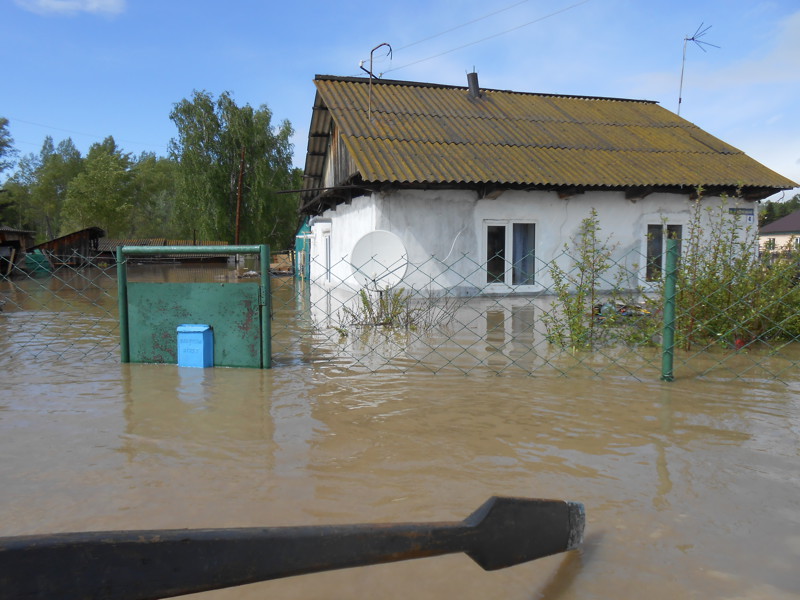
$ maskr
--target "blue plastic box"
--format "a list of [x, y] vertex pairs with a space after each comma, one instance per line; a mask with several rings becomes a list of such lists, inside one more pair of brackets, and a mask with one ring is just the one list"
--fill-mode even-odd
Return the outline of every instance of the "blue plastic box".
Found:
[[204, 324], [182, 324], [177, 327], [178, 366], [185, 367], [195, 367], [200, 368], [213, 367], [213, 332], [211, 326]]

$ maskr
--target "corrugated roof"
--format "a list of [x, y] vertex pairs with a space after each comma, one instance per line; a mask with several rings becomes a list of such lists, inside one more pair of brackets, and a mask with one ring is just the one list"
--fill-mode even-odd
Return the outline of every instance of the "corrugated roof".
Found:
[[102, 252], [110, 252], [115, 251], [118, 246], [153, 246], [164, 245], [164, 238], [128, 238], [124, 239], [104, 238], [106, 237], [99, 239], [98, 246], [98, 250]]
[[34, 234], [35, 232], [34, 231], [19, 229], [10, 226], [0, 225], [0, 231], [14, 233], [19, 233]]
[[[317, 91], [306, 162], [306, 190], [321, 187], [325, 155], [333, 121], [348, 152], [355, 174], [367, 183], [460, 184], [492, 183], [540, 186], [642, 187], [663, 186], [711, 186], [789, 189], [798, 185], [748, 157], [742, 152], [651, 101], [551, 95], [482, 89], [480, 98], [471, 98], [466, 87], [392, 81], [316, 76]], [[310, 191], [303, 195], [307, 202], [317, 193]]]
[[228, 245], [228, 242], [222, 241], [188, 240], [173, 240], [162, 238], [131, 238], [123, 239], [101, 238], [98, 243], [98, 250], [102, 252], [114, 252], [118, 246], [221, 246]]

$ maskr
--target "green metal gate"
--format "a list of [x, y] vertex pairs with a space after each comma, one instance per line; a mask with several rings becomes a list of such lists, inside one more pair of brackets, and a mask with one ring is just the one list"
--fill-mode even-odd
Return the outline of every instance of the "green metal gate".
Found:
[[[214, 366], [271, 368], [271, 342], [269, 264], [269, 250], [267, 245], [250, 246], [159, 246], [155, 247], [127, 246], [117, 248], [121, 359], [122, 363], [177, 363], [177, 327], [182, 324], [194, 323], [211, 325], [214, 337]], [[126, 256], [166, 255], [189, 254], [258, 254], [260, 261], [260, 282], [232, 283], [128, 283]]]

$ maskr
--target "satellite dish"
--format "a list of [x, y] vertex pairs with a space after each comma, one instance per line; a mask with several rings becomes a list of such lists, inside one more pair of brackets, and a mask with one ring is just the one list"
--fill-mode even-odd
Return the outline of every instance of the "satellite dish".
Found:
[[403, 242], [396, 234], [383, 230], [375, 230], [364, 235], [357, 241], [352, 250], [350, 263], [355, 277], [362, 286], [374, 285], [379, 288], [393, 287], [403, 279], [407, 269], [407, 253]]

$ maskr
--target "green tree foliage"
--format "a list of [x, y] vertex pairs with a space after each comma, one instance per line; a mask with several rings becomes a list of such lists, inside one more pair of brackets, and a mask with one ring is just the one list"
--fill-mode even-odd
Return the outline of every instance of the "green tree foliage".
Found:
[[[16, 152], [13, 146], [13, 140], [8, 129], [8, 119], [0, 117], [0, 174], [13, 165], [13, 158]], [[0, 224], [7, 224], [9, 223], [18, 224], [20, 220], [16, 204], [14, 199], [11, 195], [7, 185], [0, 188]]]
[[67, 188], [72, 180], [83, 168], [83, 159], [70, 138], [62, 141], [56, 147], [51, 137], [47, 136], [38, 155], [28, 154], [21, 159], [15, 173], [10, 180], [10, 191], [19, 210], [19, 217], [24, 226], [37, 232], [38, 242], [55, 237], [61, 229], [62, 210], [67, 194]]
[[235, 242], [238, 234], [238, 243], [268, 243], [274, 248], [289, 248], [297, 225], [297, 196], [293, 194], [278, 194], [281, 190], [297, 189], [299, 181], [298, 173], [291, 168], [292, 145], [289, 140], [293, 132], [288, 120], [273, 127], [271, 111], [264, 104], [255, 110], [248, 105], [238, 107], [227, 91], [216, 99], [206, 91], [195, 91], [191, 99], [178, 102], [170, 115], [178, 130], [178, 137], [170, 142], [170, 156], [179, 163], [178, 196], [178, 215], [185, 236], [197, 235], [206, 239]]
[[31, 154], [27, 154], [19, 161], [16, 172], [4, 183], [5, 196], [2, 201], [4, 206], [0, 215], [0, 221], [4, 224], [12, 224], [18, 228], [35, 230], [30, 218], [31, 190], [36, 180], [35, 174], [39, 164], [38, 156]]
[[782, 202], [768, 201], [764, 204], [760, 211], [759, 218], [759, 228], [767, 225], [787, 215], [800, 209], [800, 194], [797, 194], [790, 199]]
[[8, 179], [0, 190], [0, 225], [6, 225], [22, 229], [26, 228], [25, 227], [20, 208], [24, 200], [20, 199], [27, 196], [27, 189], [17, 183], [11, 179]]
[[8, 128], [9, 123], [8, 118], [0, 117], [0, 174], [7, 169], [13, 166], [13, 161], [16, 151], [13, 146], [13, 139]]
[[142, 153], [132, 166], [134, 185], [132, 202], [134, 207], [129, 219], [126, 237], [148, 238], [153, 237], [162, 237], [173, 239], [180, 237], [181, 229], [175, 209], [178, 168], [177, 163], [167, 158], [159, 157], [152, 153]]
[[109, 237], [124, 237], [129, 227], [129, 220], [134, 208], [135, 187], [130, 155], [122, 152], [117, 146], [112, 137], [108, 137], [101, 143], [92, 145], [86, 157], [84, 169], [70, 181], [64, 208], [64, 220], [61, 227], [61, 234], [92, 226], [103, 228]]

